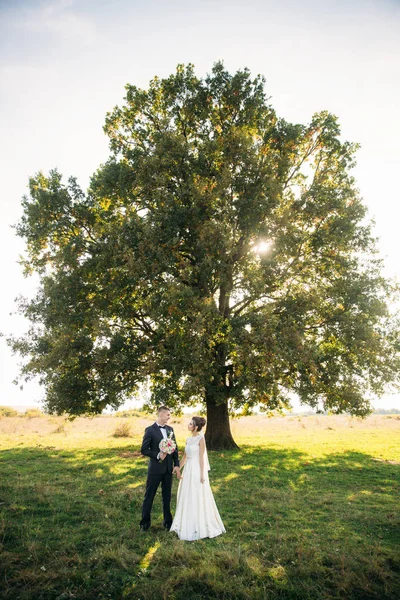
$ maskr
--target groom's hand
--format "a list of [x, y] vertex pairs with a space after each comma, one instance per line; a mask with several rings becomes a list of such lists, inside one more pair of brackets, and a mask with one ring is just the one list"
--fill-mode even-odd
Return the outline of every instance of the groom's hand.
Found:
[[180, 472], [180, 468], [177, 466], [175, 466], [173, 470], [173, 474], [176, 474], [178, 479], [180, 479], [181, 475]]
[[160, 452], [160, 460], [164, 460], [166, 458], [167, 454], [162, 452]]

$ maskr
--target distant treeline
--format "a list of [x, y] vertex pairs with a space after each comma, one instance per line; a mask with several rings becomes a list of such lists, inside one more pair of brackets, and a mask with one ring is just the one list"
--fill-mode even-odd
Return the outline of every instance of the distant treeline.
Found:
[[[305, 411], [294, 411], [286, 413], [286, 415], [297, 416], [312, 416], [316, 415], [321, 416], [330, 416], [332, 413], [328, 411], [318, 411], [318, 412], [311, 410]], [[385, 415], [396, 414], [400, 414], [400, 409], [393, 408], [389, 409], [374, 409], [371, 414], [381, 414]], [[342, 413], [348, 415], [350, 415], [349, 413]]]
[[[24, 411], [19, 411], [11, 407], [4, 406], [0, 406], [0, 417], [26, 417], [31, 418], [44, 416], [47, 414], [39, 409], [33, 408]], [[147, 412], [141, 409], [131, 409], [127, 410], [123, 410], [97, 416], [111, 416], [127, 418], [148, 416]], [[302, 417], [319, 415], [320, 416], [328, 416], [333, 414], [327, 411], [320, 411], [318, 412], [311, 410], [305, 411], [293, 411], [285, 413], [283, 416], [295, 416]], [[377, 409], [373, 410], [373, 414], [380, 414], [385, 415], [396, 414], [400, 414], [400, 409], [392, 408], [390, 409]], [[256, 411], [252, 414], [258, 415], [263, 414]], [[246, 416], [239, 413], [236, 417]]]

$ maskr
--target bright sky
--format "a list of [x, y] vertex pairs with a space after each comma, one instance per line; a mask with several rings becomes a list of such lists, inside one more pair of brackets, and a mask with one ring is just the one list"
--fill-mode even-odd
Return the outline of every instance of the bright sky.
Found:
[[[308, 122], [314, 112], [326, 109], [339, 116], [344, 139], [361, 143], [355, 175], [362, 195], [374, 219], [387, 274], [400, 277], [398, 246], [400, 207], [397, 173], [400, 162], [400, 121], [398, 114], [400, 99], [400, 0], [214, 0], [0, 0], [0, 99], [1, 245], [3, 285], [0, 300], [0, 331], [6, 335], [26, 329], [27, 325], [20, 317], [10, 317], [16, 295], [33, 293], [34, 284], [22, 277], [17, 260], [24, 247], [10, 227], [21, 215], [20, 200], [27, 190], [28, 177], [40, 170], [47, 172], [56, 166], [65, 177], [74, 175], [85, 189], [92, 172], [108, 157], [108, 143], [102, 129], [106, 112], [122, 102], [126, 82], [145, 87], [154, 75], [168, 76], [179, 63], [194, 62], [198, 75], [205, 75], [217, 60], [222, 59], [230, 72], [247, 66], [254, 75], [261, 73], [267, 78], [266, 91], [279, 116], [293, 122]], [[33, 405], [43, 392], [34, 383], [21, 390], [11, 383], [17, 373], [17, 358], [12, 356], [4, 341], [0, 339], [2, 355], [0, 365], [0, 405]], [[400, 407], [400, 396], [391, 396], [373, 404], [380, 407]]]

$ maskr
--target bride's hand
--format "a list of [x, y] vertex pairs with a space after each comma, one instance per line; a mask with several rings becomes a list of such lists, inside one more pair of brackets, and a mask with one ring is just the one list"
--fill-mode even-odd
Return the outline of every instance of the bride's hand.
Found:
[[201, 476], [200, 481], [202, 483], [204, 483], [205, 480], [204, 476]]

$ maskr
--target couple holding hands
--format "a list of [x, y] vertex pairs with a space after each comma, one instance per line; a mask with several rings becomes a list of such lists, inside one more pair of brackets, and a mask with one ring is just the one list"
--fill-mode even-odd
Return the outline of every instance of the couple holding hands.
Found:
[[[164, 526], [167, 530], [175, 531], [180, 539], [190, 541], [205, 538], [212, 538], [226, 532], [218, 511], [208, 479], [209, 464], [203, 430], [206, 422], [203, 417], [192, 417], [188, 425], [188, 429], [191, 434], [186, 441], [185, 452], [180, 466], [177, 447], [173, 429], [166, 424], [170, 418], [170, 411], [167, 407], [163, 406], [158, 409], [157, 419], [154, 424], [146, 428], [140, 453], [150, 458], [140, 527], [143, 531], [149, 529], [151, 522], [151, 511], [154, 498], [160, 483], [162, 488], [163, 520]], [[176, 512], [173, 520], [170, 507], [173, 473], [180, 480], [178, 490]], [[172, 454], [162, 452], [163, 447], [172, 446]], [[181, 470], [184, 466], [184, 474], [181, 476]]]

